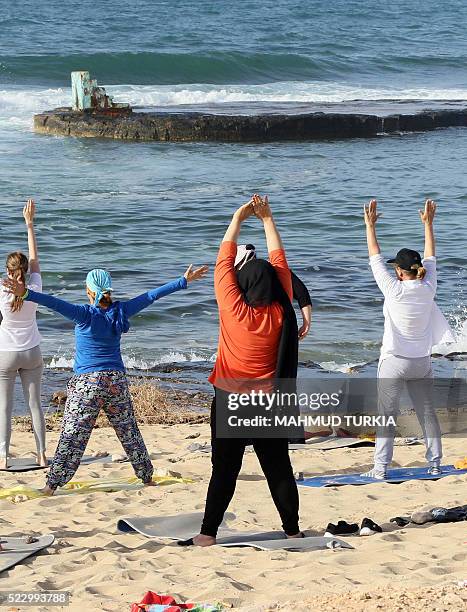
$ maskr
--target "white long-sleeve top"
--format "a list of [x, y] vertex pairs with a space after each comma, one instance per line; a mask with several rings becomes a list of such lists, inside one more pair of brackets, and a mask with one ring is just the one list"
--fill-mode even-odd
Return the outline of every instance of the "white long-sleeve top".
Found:
[[431, 355], [432, 347], [438, 344], [454, 342], [455, 337], [446, 319], [435, 302], [437, 284], [436, 257], [425, 258], [422, 263], [426, 270], [426, 274], [423, 280], [418, 279], [401, 281], [388, 271], [382, 255], [378, 254], [370, 257], [370, 264], [375, 280], [385, 299], [383, 309], [385, 320], [383, 340], [381, 350], [381, 359], [390, 354], [410, 358], [424, 357]]

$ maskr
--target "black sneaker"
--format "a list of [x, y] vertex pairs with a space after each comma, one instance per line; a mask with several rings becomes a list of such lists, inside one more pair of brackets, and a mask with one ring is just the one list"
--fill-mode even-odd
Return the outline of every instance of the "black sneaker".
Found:
[[335, 524], [331, 523], [329, 523], [325, 531], [324, 536], [325, 537], [332, 537], [336, 535], [337, 526]]
[[391, 523], [395, 523], [400, 527], [404, 527], [410, 523], [410, 518], [406, 517], [393, 517], [395, 518], [391, 518], [390, 521]]
[[326, 529], [325, 536], [326, 537], [341, 535], [349, 535], [357, 533], [359, 529], [358, 524], [350, 524], [345, 521], [340, 520], [337, 525], [329, 523]]
[[382, 533], [382, 528], [369, 518], [364, 518], [361, 525], [360, 532], [360, 536], [366, 536], [373, 535], [376, 533]]

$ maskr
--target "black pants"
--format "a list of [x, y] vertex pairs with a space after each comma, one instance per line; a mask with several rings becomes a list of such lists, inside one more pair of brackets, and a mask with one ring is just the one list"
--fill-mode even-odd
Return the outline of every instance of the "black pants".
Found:
[[212, 471], [206, 502], [205, 512], [201, 530], [201, 534], [216, 537], [218, 529], [235, 491], [236, 483], [242, 464], [245, 448], [248, 444], [252, 443], [264, 474], [267, 480], [272, 497], [282, 521], [282, 528], [287, 535], [296, 535], [299, 531], [298, 517], [299, 503], [298, 491], [290, 460], [287, 439], [256, 439], [252, 440], [227, 438], [216, 438], [216, 402], [223, 399], [225, 392], [215, 388], [215, 395], [211, 408]]

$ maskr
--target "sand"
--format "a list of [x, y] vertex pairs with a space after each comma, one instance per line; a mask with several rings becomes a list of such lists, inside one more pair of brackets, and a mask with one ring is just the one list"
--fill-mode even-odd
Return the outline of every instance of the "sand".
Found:
[[[209, 441], [207, 424], [141, 427], [156, 468], [176, 471], [196, 482], [143, 489], [136, 492], [91, 493], [33, 500], [15, 504], [0, 500], [0, 534], [53, 533], [57, 540], [49, 550], [1, 575], [1, 590], [68, 590], [73, 594], [69, 610], [129, 610], [131, 602], [139, 601], [147, 590], [172, 595], [183, 601], [223, 602], [236, 610], [342, 610], [466, 610], [467, 588], [456, 585], [467, 578], [467, 523], [432, 525], [426, 528], [406, 528], [394, 532], [350, 539], [356, 550], [269, 553], [248, 549], [182, 549], [173, 544], [165, 546], [136, 534], [120, 534], [116, 529], [118, 516], [174, 514], [178, 512], [201, 511], [210, 473], [210, 454], [188, 450], [189, 444]], [[322, 535], [327, 523], [343, 519], [357, 523], [367, 516], [379, 523], [428, 505], [456, 506], [467, 501], [467, 476], [459, 475], [440, 480], [321, 489], [300, 488], [302, 527]], [[233, 526], [243, 530], [281, 528], [255, 455], [248, 452], [230, 510], [238, 516]], [[293, 451], [293, 468], [308, 475], [345, 471], [358, 471], [371, 466], [372, 448], [359, 448], [328, 451]], [[96, 464], [79, 468], [76, 479], [133, 476], [130, 464]], [[87, 451], [121, 452], [118, 441], [110, 428], [95, 430]], [[22, 484], [39, 487], [44, 483], [44, 472], [18, 474], [0, 473], [1, 487]], [[396, 447], [395, 465], [423, 465], [424, 446]], [[33, 449], [32, 433], [13, 432], [12, 456], [22, 456]], [[445, 460], [450, 463], [466, 454], [464, 439], [445, 440]], [[48, 433], [50, 454], [54, 451], [58, 433]], [[199, 433], [195, 440], [187, 437]]]

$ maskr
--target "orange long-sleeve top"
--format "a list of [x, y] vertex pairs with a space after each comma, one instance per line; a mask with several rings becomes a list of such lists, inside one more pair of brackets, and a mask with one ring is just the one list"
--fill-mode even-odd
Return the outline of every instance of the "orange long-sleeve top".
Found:
[[[215, 292], [219, 310], [220, 327], [217, 359], [209, 380], [213, 385], [227, 391], [239, 390], [234, 381], [243, 380], [272, 379], [275, 375], [279, 342], [281, 334], [283, 315], [282, 307], [277, 303], [261, 307], [253, 307], [246, 304], [238, 284], [234, 267], [237, 246], [235, 242], [226, 241], [221, 244], [216, 264], [214, 276]], [[283, 248], [270, 252], [269, 261], [274, 268], [280, 281], [291, 300], [293, 295], [291, 275]]]

